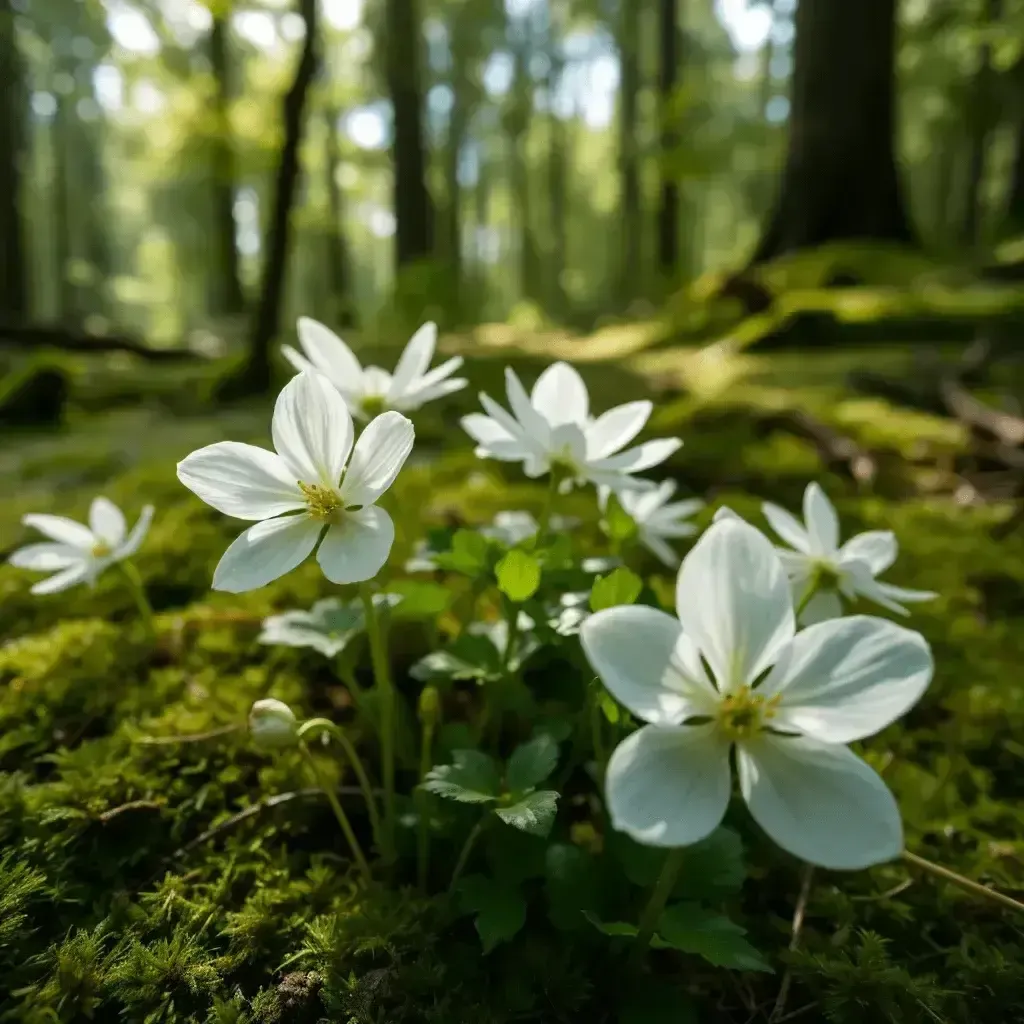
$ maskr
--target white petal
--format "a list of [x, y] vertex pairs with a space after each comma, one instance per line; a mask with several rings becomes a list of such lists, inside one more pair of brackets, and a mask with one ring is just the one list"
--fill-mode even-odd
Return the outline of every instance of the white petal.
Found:
[[416, 331], [406, 346], [395, 369], [388, 392], [388, 401], [393, 401], [406, 393], [412, 384], [426, 372], [435, 351], [437, 336], [437, 325], [432, 322], [426, 322]]
[[504, 461], [523, 461], [531, 454], [521, 441], [513, 437], [504, 428], [489, 417], [482, 414], [469, 414], [460, 421], [463, 428], [478, 444], [475, 452], [478, 457], [489, 457]]
[[845, 543], [840, 550], [840, 560], [858, 560], [867, 564], [875, 576], [892, 566], [898, 551], [895, 535], [890, 531], [869, 531], [855, 536]]
[[650, 532], [664, 538], [673, 539], [685, 538], [694, 535], [697, 531], [694, 524], [676, 516], [669, 515], [667, 509], [657, 511], [642, 525]]
[[401, 400], [395, 403], [396, 408], [412, 411], [427, 403], [461, 390], [467, 386], [468, 380], [461, 378], [453, 378], [428, 386], [416, 386], [405, 394]]
[[803, 736], [779, 737], [763, 732], [755, 742], [741, 745], [736, 752], [742, 794], [755, 820], [777, 844], [805, 862], [836, 870], [856, 870], [897, 858], [903, 849], [902, 825], [895, 799], [875, 771], [843, 745], [829, 745]]
[[806, 553], [810, 551], [810, 544], [807, 532], [803, 525], [786, 510], [772, 503], [763, 503], [762, 512], [773, 531], [796, 551]]
[[835, 510], [822, 488], [816, 482], [812, 482], [805, 490], [803, 505], [804, 518], [811, 551], [820, 554], [833, 554], [838, 550], [839, 534], [839, 521]]
[[938, 593], [913, 589], [909, 589], [878, 581], [878, 587], [885, 596], [894, 601], [901, 602], [914, 603], [932, 600], [938, 597]]
[[361, 582], [375, 577], [387, 560], [394, 540], [394, 528], [392, 520], [386, 511], [374, 505], [370, 505], [357, 512], [345, 514], [339, 522], [331, 525], [317, 551], [317, 560], [328, 580], [337, 584]]
[[396, 411], [389, 411], [378, 416], [365, 428], [355, 445], [349, 466], [340, 488], [340, 494], [346, 505], [369, 505], [376, 501], [393, 483], [413, 447], [414, 429], [410, 420]]
[[904, 607], [899, 596], [908, 593], [922, 596], [916, 597], [912, 596], [911, 600], [920, 600], [929, 599], [932, 595], [924, 596], [925, 592], [909, 591], [876, 581], [865, 562], [845, 562], [842, 567], [843, 573], [839, 586], [852, 596], [860, 596], [874, 602], [891, 611], [905, 616], [909, 615], [909, 611]]
[[556, 362], [543, 371], [537, 380], [531, 393], [532, 406], [553, 426], [566, 423], [586, 424], [589, 413], [589, 398], [586, 386], [579, 374], [573, 367], [564, 362]]
[[741, 516], [728, 506], [722, 506], [716, 510], [713, 516], [713, 523], [729, 519], [744, 521]]
[[679, 566], [682, 557], [660, 536], [646, 529], [640, 528], [638, 535], [641, 543], [651, 551], [666, 567], [674, 569]]
[[80, 560], [77, 564], [67, 568], [44, 580], [38, 582], [30, 588], [30, 592], [35, 595], [42, 595], [60, 592], [86, 581], [89, 577], [91, 566], [87, 560]]
[[322, 324], [307, 317], [300, 317], [297, 324], [298, 338], [306, 355], [314, 366], [341, 390], [355, 392], [360, 389], [362, 370], [358, 360], [346, 344], [335, 334]]
[[95, 538], [90, 530], [85, 526], [65, 517], [43, 514], [28, 514], [22, 517], [23, 525], [34, 528], [52, 540], [88, 551], [95, 545]]
[[[625, 492], [620, 500], [623, 507], [633, 519], [640, 523], [648, 521], [665, 503], [675, 490], [676, 484], [674, 480], [669, 479], [646, 491]], [[603, 498], [599, 493], [599, 501], [603, 510], [609, 492], [606, 488], [602, 490]]]
[[112, 548], [116, 548], [124, 539], [127, 527], [124, 515], [118, 507], [107, 498], [100, 496], [92, 501], [89, 514], [89, 524], [91, 531], [95, 537], [103, 541]]
[[132, 530], [124, 542], [115, 552], [115, 556], [118, 560], [131, 557], [137, 552], [146, 537], [152, 521], [155, 508], [151, 505], [146, 505], [141, 511], [139, 518]]
[[[480, 393], [479, 399], [487, 415], [513, 437], [520, 441], [525, 447], [539, 457], [544, 454], [544, 445], [537, 436], [531, 436], [513, 416], [485, 393]], [[544, 441], [546, 441], [549, 432], [544, 425]]]
[[316, 367], [304, 356], [292, 347], [287, 345], [281, 345], [281, 352], [284, 357], [293, 367], [298, 373], [311, 371], [316, 372]]
[[83, 551], [79, 548], [57, 543], [37, 543], [26, 546], [14, 551], [9, 558], [9, 564], [17, 568], [45, 572], [54, 572], [68, 568], [83, 561]]
[[585, 479], [599, 487], [604, 487], [617, 494], [620, 498], [626, 493], [653, 489], [654, 485], [652, 481], [632, 476], [622, 471], [597, 469], [589, 466], [583, 467]]
[[294, 477], [281, 457], [276, 454], [249, 444], [227, 441], [213, 444], [193, 452], [177, 465], [178, 480], [205, 502], [224, 514], [246, 520], [261, 520], [305, 507], [305, 501]]
[[284, 575], [302, 563], [314, 549], [322, 527], [321, 521], [305, 514], [266, 520], [251, 527], [238, 537], [226, 550], [215, 570], [211, 589], [233, 593], [245, 592], [259, 588]]
[[693, 516], [705, 507], [705, 502], [701, 499], [694, 498], [668, 504], [655, 511], [653, 518], [658, 519], [673, 519], [677, 520]]
[[662, 463], [683, 445], [679, 438], [664, 438], [643, 443], [625, 451], [593, 463], [593, 467], [598, 470], [609, 470], [628, 473], [637, 473]]
[[[839, 594], [833, 590], [818, 590], [808, 601], [800, 613], [798, 622], [802, 626], [808, 626], [840, 618], [843, 613], [843, 607], [842, 600]], [[797, 597], [798, 602], [802, 597], [802, 592]], [[807, 588], [805, 583], [801, 591]]]
[[[439, 385], [456, 383], [447, 379], [463, 365], [464, 359], [460, 355], [450, 358], [433, 369], [425, 373], [414, 382], [413, 394], [419, 394], [422, 390], [431, 389]], [[465, 385], [467, 381], [463, 380], [459, 382], [460, 387]]]
[[350, 451], [354, 433], [351, 415], [344, 400], [326, 377], [319, 373], [305, 372], [293, 378], [282, 390], [275, 404], [272, 423], [272, 435], [275, 448], [296, 479], [309, 484], [321, 484], [332, 488], [338, 485]]
[[715, 675], [719, 690], [728, 691], [752, 682], [773, 663], [779, 651], [793, 636], [795, 627], [789, 582], [772, 545], [762, 533], [741, 520], [726, 518], [710, 526], [684, 560], [677, 582], [677, 610], [685, 632], [694, 640]]
[[606, 770], [606, 801], [613, 826], [645, 845], [677, 847], [693, 844], [709, 835], [721, 822], [729, 801], [731, 786], [728, 744], [722, 742], [714, 725], [667, 727], [648, 725], [631, 734], [613, 752]]
[[549, 443], [552, 424], [546, 420], [530, 401], [520, 380], [511, 367], [505, 367], [506, 392], [512, 413], [517, 419], [526, 435], [534, 439], [538, 445], [545, 446]]
[[707, 680], [691, 677], [674, 653], [683, 633], [679, 622], [673, 617], [655, 609], [642, 606], [620, 606], [595, 613], [586, 620], [579, 633], [583, 649], [591, 665], [611, 694], [636, 716], [649, 723], [663, 725], [678, 725], [688, 718], [713, 713], [717, 706], [717, 696]]
[[807, 580], [813, 575], [818, 563], [814, 557], [801, 552], [777, 547], [776, 553], [792, 581], [797, 580]]
[[653, 406], [651, 402], [646, 400], [627, 403], [608, 410], [585, 428], [587, 443], [587, 454], [589, 459], [602, 459], [617, 452], [637, 436], [649, 418]]
[[758, 691], [768, 695], [781, 694], [774, 723], [784, 729], [791, 728], [828, 743], [848, 743], [875, 734], [907, 712], [918, 701], [930, 682], [934, 665], [930, 649], [921, 635], [883, 619], [866, 616], [854, 616], [821, 623], [800, 631], [784, 652]]

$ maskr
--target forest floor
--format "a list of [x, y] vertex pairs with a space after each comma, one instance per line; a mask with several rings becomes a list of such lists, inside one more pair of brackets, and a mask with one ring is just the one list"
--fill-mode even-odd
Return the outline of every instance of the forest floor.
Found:
[[[44, 599], [30, 596], [28, 574], [0, 565], [0, 1020], [35, 1022], [95, 1020], [284, 1024], [329, 1020], [405, 1024], [768, 1022], [785, 976], [788, 996], [774, 1020], [923, 1023], [1024, 1020], [1024, 931], [1018, 918], [891, 864], [853, 875], [819, 872], [810, 888], [798, 941], [790, 924], [801, 887], [801, 868], [741, 825], [750, 877], [722, 881], [723, 893], [776, 974], [735, 974], [671, 953], [654, 959], [656, 982], [676, 994], [666, 1007], [646, 998], [617, 1011], [619, 968], [588, 927], [539, 925], [484, 958], [468, 920], [449, 920], [442, 901], [381, 889], [361, 894], [345, 872], [329, 811], [311, 792], [298, 758], [267, 759], [249, 749], [242, 725], [251, 702], [269, 692], [309, 711], [344, 717], [347, 695], [328, 667], [309, 652], [255, 644], [262, 616], [324, 597], [328, 585], [310, 564], [254, 594], [211, 594], [211, 568], [239, 526], [203, 505], [177, 482], [174, 463], [199, 446], [226, 438], [269, 445], [269, 401], [208, 412], [192, 404], [196, 370], [82, 369], [67, 424], [61, 432], [0, 437], [0, 555], [30, 539], [19, 518], [32, 510], [83, 517], [93, 495], [106, 494], [134, 517], [144, 503], [156, 505], [154, 527], [136, 562], [158, 616], [158, 640], [139, 630], [130, 599], [113, 579]], [[677, 434], [686, 442], [667, 467], [685, 493], [724, 505], [757, 520], [762, 499], [797, 508], [807, 481], [818, 479], [838, 506], [845, 536], [864, 529], [893, 529], [901, 546], [891, 582], [937, 592], [937, 600], [915, 607], [913, 624], [933, 645], [937, 677], [918, 709], [871, 744], [870, 757], [900, 801], [910, 848], [1007, 892], [1024, 889], [1024, 691], [1016, 677], [1024, 654], [1024, 528], [1013, 529], [1015, 473], [978, 453], [976, 435], [962, 421], [852, 392], [847, 375], [866, 366], [899, 379], [913, 376], [919, 360], [912, 345], [773, 354], [649, 346], [646, 328], [633, 326], [578, 339], [494, 330], [448, 343], [466, 354], [471, 388], [419, 418], [417, 450], [395, 488], [394, 585], [429, 605], [440, 589], [403, 573], [410, 516], [436, 524], [488, 522], [499, 508], [539, 509], [541, 489], [474, 457], [457, 424], [483, 389], [503, 402], [502, 368], [509, 361], [529, 380], [553, 358], [572, 358], [589, 383], [593, 409], [653, 395], [652, 434]], [[407, 668], [431, 648], [431, 632], [410, 621], [395, 647], [397, 677], [411, 696]], [[593, 497], [577, 493], [566, 509], [594, 519]], [[652, 562], [646, 578], [664, 589], [672, 577]]]

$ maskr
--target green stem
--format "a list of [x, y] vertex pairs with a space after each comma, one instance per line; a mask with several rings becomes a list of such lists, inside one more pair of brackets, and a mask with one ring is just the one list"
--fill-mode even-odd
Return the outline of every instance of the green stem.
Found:
[[549, 474], [549, 482], [544, 503], [538, 521], [538, 529], [534, 545], [539, 546], [543, 543], [549, 528], [550, 519], [558, 492], [558, 488], [561, 478], [560, 474], [552, 470]]
[[[429, 870], [429, 816], [430, 806], [429, 793], [421, 788], [417, 793], [420, 806], [417, 837], [417, 876], [419, 888], [426, 894]], [[432, 722], [424, 722], [422, 730], [420, 773], [420, 783], [423, 783], [432, 766], [432, 748], [434, 727]]]
[[375, 679], [380, 697], [380, 734], [382, 761], [382, 778], [384, 793], [384, 819], [382, 853], [386, 862], [390, 863], [394, 856], [395, 801], [395, 691], [390, 677], [385, 638], [369, 586], [365, 584], [360, 587]]
[[798, 622], [801, 615], [818, 589], [818, 578], [815, 576], [810, 580], [807, 588], [801, 597], [795, 609], [795, 618]]
[[604, 741], [603, 730], [603, 712], [601, 707], [600, 700], [588, 694], [587, 709], [590, 720], [591, 736], [594, 755], [598, 771], [598, 781], [599, 787], [603, 787], [603, 782], [607, 757]]
[[673, 889], [684, 859], [684, 848], [670, 850], [640, 920], [631, 955], [634, 964], [638, 966], [643, 960], [647, 949], [655, 932], [658, 922]]
[[326, 731], [340, 746], [355, 774], [366, 804], [374, 840], [379, 846], [381, 842], [381, 821], [376, 799], [374, 796], [372, 786], [363, 762], [345, 731], [326, 718], [315, 718], [307, 721], [298, 729], [297, 734], [300, 741], [305, 740], [313, 733], [319, 730]]
[[144, 586], [141, 577], [136, 568], [130, 561], [125, 560], [118, 563], [120, 568], [128, 583], [140, 615], [150, 632], [155, 632], [154, 615], [151, 605], [146, 595]]
[[459, 854], [449, 885], [449, 892], [454, 890], [463, 872], [477, 842], [490, 816], [486, 814], [478, 820], [469, 834]]
[[904, 849], [902, 856], [906, 862], [973, 895], [995, 902], [1001, 906], [1024, 914], [1024, 904], [1014, 899], [971, 880], [945, 867], [930, 861]]
[[333, 787], [324, 779], [315, 759], [305, 743], [300, 743], [300, 749], [310, 768], [319, 786], [326, 796], [337, 819], [355, 860], [367, 882], [373, 881], [369, 865], [349, 820], [334, 791]]

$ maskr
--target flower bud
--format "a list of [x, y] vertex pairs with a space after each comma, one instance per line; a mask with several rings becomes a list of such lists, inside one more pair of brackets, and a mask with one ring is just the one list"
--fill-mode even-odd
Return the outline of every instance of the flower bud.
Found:
[[424, 725], [432, 727], [436, 725], [440, 718], [441, 703], [438, 689], [432, 685], [428, 685], [421, 692], [418, 703], [418, 712], [420, 720]]
[[288, 705], [276, 699], [264, 699], [254, 702], [249, 715], [249, 729], [254, 743], [258, 748], [266, 750], [281, 749], [296, 745], [298, 722], [295, 715]]

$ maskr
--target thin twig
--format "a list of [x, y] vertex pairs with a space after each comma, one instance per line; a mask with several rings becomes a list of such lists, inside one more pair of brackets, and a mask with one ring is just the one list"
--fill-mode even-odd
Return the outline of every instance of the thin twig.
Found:
[[817, 1008], [819, 1004], [815, 1001], [787, 1014], [777, 1019], [776, 1024], [782, 1024], [782, 1022], [793, 1020], [804, 1015], [809, 1012]]
[[[801, 886], [792, 921], [791, 936], [789, 947], [789, 952], [795, 952], [798, 947], [814, 875], [814, 866], [806, 865], [802, 873]], [[779, 1021], [785, 1019], [784, 1014], [785, 1004], [788, 996], [792, 978], [791, 968], [786, 968], [775, 1004], [769, 1018], [769, 1024], [775, 1024]]]
[[880, 894], [862, 895], [853, 895], [849, 897], [851, 901], [866, 902], [881, 902], [895, 897], [910, 888], [914, 883], [914, 878], [908, 878]]
[[217, 738], [238, 731], [244, 727], [240, 722], [223, 726], [201, 733], [194, 734], [148, 737], [139, 737], [134, 741], [141, 745], [174, 745], [186, 743], [199, 742]]
[[109, 809], [99, 814], [96, 819], [101, 823], [106, 824], [123, 813], [136, 810], [160, 810], [163, 804], [154, 800], [139, 799], [122, 804]]

